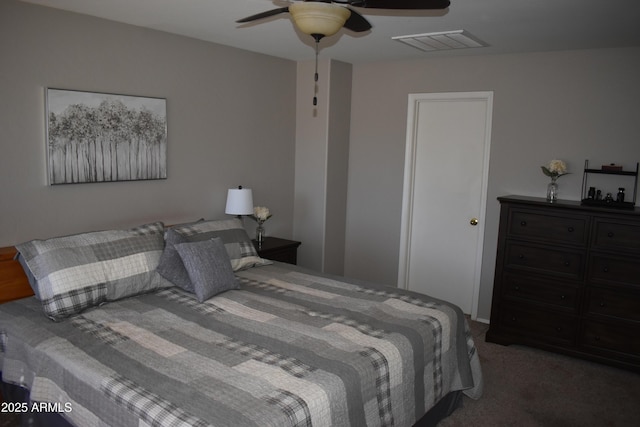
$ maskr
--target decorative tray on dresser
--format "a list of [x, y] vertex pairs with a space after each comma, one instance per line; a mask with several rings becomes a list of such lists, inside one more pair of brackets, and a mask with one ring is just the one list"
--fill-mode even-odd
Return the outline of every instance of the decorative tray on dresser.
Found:
[[622, 210], [582, 205], [579, 201], [560, 201], [549, 203], [546, 199], [521, 196], [498, 197], [501, 204], [500, 222], [490, 327], [486, 336], [486, 341], [503, 344], [523, 344], [617, 366], [640, 372], [640, 208]]

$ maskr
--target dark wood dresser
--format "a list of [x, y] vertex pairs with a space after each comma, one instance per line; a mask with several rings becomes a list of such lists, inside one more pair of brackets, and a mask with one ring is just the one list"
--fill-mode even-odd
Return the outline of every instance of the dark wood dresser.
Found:
[[500, 223], [490, 328], [486, 335], [486, 341], [503, 344], [523, 344], [609, 364], [640, 372], [640, 209], [610, 209], [602, 207], [583, 206], [577, 201], [558, 201], [550, 204], [546, 199], [520, 196], [498, 197], [501, 204]]

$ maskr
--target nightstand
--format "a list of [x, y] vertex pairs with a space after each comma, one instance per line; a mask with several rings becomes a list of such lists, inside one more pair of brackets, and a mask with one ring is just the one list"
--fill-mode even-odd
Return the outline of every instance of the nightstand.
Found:
[[256, 240], [251, 240], [258, 253], [261, 258], [293, 264], [297, 264], [297, 249], [301, 242], [274, 237], [266, 237], [260, 246]]

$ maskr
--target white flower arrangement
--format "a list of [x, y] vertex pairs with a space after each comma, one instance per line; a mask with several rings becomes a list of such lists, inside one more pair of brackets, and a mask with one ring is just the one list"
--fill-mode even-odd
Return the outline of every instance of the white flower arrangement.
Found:
[[250, 217], [253, 219], [258, 223], [261, 224], [268, 220], [272, 215], [267, 207], [263, 207], [257, 206], [255, 207], [254, 208], [254, 214]]
[[554, 180], [564, 175], [569, 174], [567, 171], [567, 167], [565, 162], [561, 160], [553, 159], [555, 160], [551, 160], [547, 166], [541, 166], [542, 171], [545, 175], [550, 177]]

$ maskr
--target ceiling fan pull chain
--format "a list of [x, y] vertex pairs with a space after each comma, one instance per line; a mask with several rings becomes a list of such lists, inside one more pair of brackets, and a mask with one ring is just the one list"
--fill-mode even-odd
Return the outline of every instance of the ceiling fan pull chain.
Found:
[[317, 95], [316, 97], [317, 92], [318, 72], [318, 60], [319, 46], [319, 42], [322, 36], [314, 35], [315, 43], [315, 64], [314, 85], [314, 90], [313, 105], [316, 106], [317, 104]]

